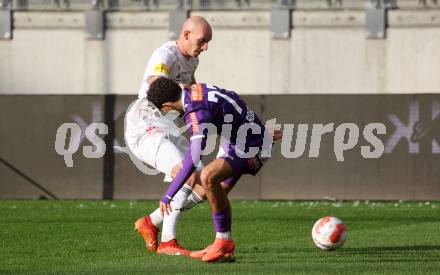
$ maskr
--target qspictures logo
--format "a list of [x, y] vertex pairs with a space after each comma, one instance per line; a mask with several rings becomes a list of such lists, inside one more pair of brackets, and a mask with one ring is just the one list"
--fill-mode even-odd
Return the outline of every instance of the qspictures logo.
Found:
[[[317, 158], [322, 154], [321, 145], [323, 137], [327, 140], [331, 137], [333, 141], [333, 153], [336, 161], [341, 162], [346, 160], [345, 153], [351, 150], [357, 150], [362, 158], [369, 159], [379, 158], [385, 153], [389, 140], [385, 140], [387, 128], [385, 123], [377, 122], [358, 124], [354, 122], [336, 123], [304, 123], [298, 124], [292, 123], [278, 124], [275, 117], [265, 122], [265, 129], [282, 130], [283, 136], [279, 142], [282, 156], [289, 159], [302, 157]], [[73, 155], [81, 153], [87, 158], [99, 158], [104, 156], [106, 149], [106, 145], [102, 137], [108, 134], [108, 128], [106, 124], [100, 122], [103, 112], [101, 105], [92, 103], [92, 118], [83, 118], [77, 114], [72, 115], [73, 122], [64, 123], [58, 127], [55, 139], [55, 150], [59, 156], [63, 156], [66, 167], [74, 167]], [[128, 154], [137, 168], [148, 174], [157, 174], [158, 172], [135, 157], [128, 146], [120, 146], [123, 142], [115, 139], [113, 146], [115, 152]], [[249, 123], [242, 124], [237, 134], [237, 139], [244, 141], [249, 133], [260, 133], [264, 131], [249, 119]], [[231, 134], [223, 131], [231, 128], [227, 126], [232, 122], [229, 117], [225, 115], [222, 131], [218, 134], [213, 126], [205, 123], [198, 126], [208, 131], [211, 136], [220, 135], [227, 138]], [[264, 157], [270, 157], [272, 153], [271, 147], [273, 142], [271, 134], [264, 134]], [[217, 139], [208, 139], [203, 155], [209, 154], [219, 147]], [[187, 131], [188, 126], [179, 127], [175, 126], [174, 130], [163, 133], [168, 136], [178, 136]], [[257, 154], [259, 150], [247, 149], [236, 147], [242, 153], [246, 153], [245, 157], [251, 157]], [[178, 117], [158, 112], [162, 120], [174, 122]], [[115, 113], [115, 119], [123, 115], [125, 110], [121, 106], [117, 106]], [[91, 145], [82, 145], [84, 140], [88, 140]], [[390, 122], [393, 123], [392, 114], [390, 114]], [[145, 124], [145, 129], [150, 129], [149, 125]], [[363, 146], [357, 146], [360, 142]], [[399, 135], [395, 133], [391, 136]]]
[[[265, 122], [265, 129], [282, 130], [283, 138], [279, 141], [281, 148], [281, 155], [287, 159], [304, 157], [317, 158], [322, 155], [321, 146], [323, 137], [333, 139], [333, 153], [336, 161], [341, 162], [346, 160], [346, 152], [357, 149], [362, 158], [369, 159], [378, 159], [385, 153], [391, 153], [400, 139], [407, 139], [413, 143], [411, 137], [417, 129], [434, 129], [417, 123], [416, 108], [411, 106], [417, 106], [417, 102], [410, 104], [410, 121], [391, 113], [387, 115], [388, 124], [395, 124], [395, 131], [385, 140], [387, 129], [385, 123], [377, 122], [366, 123], [361, 126], [354, 122], [336, 123], [319, 123], [309, 124], [305, 123], [297, 124], [292, 123], [278, 124], [275, 117]], [[102, 136], [108, 134], [108, 128], [106, 124], [99, 122], [102, 116], [100, 105], [94, 104], [92, 114], [91, 123], [87, 124], [85, 119], [78, 115], [72, 115], [74, 122], [65, 123], [59, 126], [55, 138], [55, 151], [62, 156], [67, 167], [74, 167], [73, 156], [81, 151], [86, 158], [99, 158], [105, 156], [106, 146]], [[121, 146], [121, 141], [115, 140], [113, 146], [115, 152], [128, 154], [137, 168], [146, 174], [154, 175], [159, 172], [145, 164], [134, 155], [128, 146]], [[159, 120], [170, 122], [175, 126], [173, 130], [163, 130], [162, 135], [178, 137], [188, 130], [188, 125], [181, 127], [176, 126], [175, 121], [177, 116], [169, 114], [162, 114], [158, 111]], [[249, 133], [258, 134], [263, 132], [257, 124], [251, 122], [241, 125], [237, 134], [237, 139], [244, 141]], [[199, 127], [209, 132], [209, 136], [221, 135], [223, 137], [230, 137], [230, 133], [225, 132], [231, 122], [229, 117], [225, 115], [222, 131], [218, 134], [214, 125], [200, 124]], [[264, 133], [263, 157], [270, 157], [272, 153], [271, 147], [273, 142], [272, 135]], [[201, 155], [208, 155], [220, 146], [215, 138], [208, 138], [207, 143]], [[237, 145], [236, 150], [244, 157], [248, 158], [256, 155], [259, 151], [251, 147], [247, 151]], [[119, 117], [124, 113], [119, 106], [115, 116]], [[436, 119], [440, 112], [436, 107], [433, 112]], [[84, 140], [88, 140], [92, 144], [80, 146]], [[150, 125], [145, 121], [145, 129], [151, 129]], [[413, 146], [410, 152], [416, 152]], [[440, 106], [435, 101], [433, 106]], [[360, 142], [363, 146], [357, 146]], [[436, 123], [434, 118], [432, 123]]]

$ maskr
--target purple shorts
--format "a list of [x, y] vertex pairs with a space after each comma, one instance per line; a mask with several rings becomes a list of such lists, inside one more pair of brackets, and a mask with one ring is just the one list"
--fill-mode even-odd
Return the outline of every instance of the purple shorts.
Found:
[[219, 157], [226, 160], [231, 166], [233, 170], [234, 178], [246, 174], [256, 175], [261, 168], [264, 164], [268, 158], [263, 158], [261, 155], [261, 148], [255, 156], [249, 158], [239, 157], [234, 147], [230, 145], [225, 151], [226, 153]]

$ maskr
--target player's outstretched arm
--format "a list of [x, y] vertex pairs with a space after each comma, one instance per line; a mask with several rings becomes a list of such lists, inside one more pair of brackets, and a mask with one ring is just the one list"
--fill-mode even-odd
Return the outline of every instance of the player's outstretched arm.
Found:
[[[200, 172], [196, 171], [194, 171], [187, 181], [186, 184], [194, 188], [195, 185], [197, 184], [201, 185], [200, 176]], [[176, 177], [178, 173], [182, 168], [183, 166], [183, 162], [182, 162], [173, 167], [173, 168], [171, 172], [171, 176], [173, 179], [176, 178]]]
[[193, 175], [196, 168], [196, 164], [201, 158], [201, 153], [206, 143], [207, 135], [199, 135], [194, 137], [192, 137], [188, 152], [186, 154], [182, 167], [173, 180], [170, 185], [160, 202], [160, 207], [162, 214], [164, 213], [168, 214], [171, 210], [170, 202], [174, 196], [183, 185]]

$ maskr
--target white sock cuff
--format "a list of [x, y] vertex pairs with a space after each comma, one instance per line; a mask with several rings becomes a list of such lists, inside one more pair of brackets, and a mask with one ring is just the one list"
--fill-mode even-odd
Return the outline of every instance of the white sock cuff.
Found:
[[185, 201], [183, 205], [184, 209], [190, 209], [194, 207], [194, 206], [203, 202], [204, 201], [196, 192], [192, 192]]
[[180, 191], [184, 192], [185, 194], [190, 195], [192, 193], [193, 189], [190, 185], [186, 184], [185, 184], [181, 187]]
[[204, 201], [202, 197], [195, 192], [192, 192], [188, 198], [188, 200], [190, 200], [196, 204], [202, 203]]
[[231, 231], [226, 231], [228, 232], [216, 232], [216, 238], [219, 238], [225, 240], [231, 240]]

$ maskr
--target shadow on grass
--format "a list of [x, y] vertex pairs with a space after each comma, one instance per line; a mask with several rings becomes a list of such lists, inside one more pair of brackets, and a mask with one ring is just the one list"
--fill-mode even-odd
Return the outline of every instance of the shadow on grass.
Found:
[[[433, 252], [435, 251], [440, 252], [440, 245], [409, 245], [407, 246], [383, 246], [361, 247], [352, 247], [346, 248], [344, 247], [337, 250], [331, 251], [327, 251], [327, 253], [355, 253], [357, 254], [366, 253], [370, 254], [375, 252], [377, 253], [400, 252], [415, 252], [426, 251]], [[285, 246], [277, 248], [261, 248], [254, 246], [246, 248], [241, 250], [242, 253], [273, 253], [277, 251], [296, 253], [321, 252], [320, 250], [314, 247], [305, 248], [301, 248], [287, 247]]]
[[[406, 246], [385, 246], [375, 247], [343, 248], [333, 251], [322, 251], [314, 247], [306, 248], [288, 248], [284, 247], [279, 249], [270, 249], [253, 247], [248, 249], [242, 250], [239, 253], [244, 255], [244, 262], [255, 263], [265, 263], [260, 258], [270, 258], [277, 263], [288, 263], [294, 260], [295, 262], [336, 263], [380, 263], [417, 262], [439, 262], [440, 254], [440, 245], [410, 245]], [[249, 257], [252, 253], [254, 257]]]
[[372, 247], [351, 248], [347, 248], [341, 249], [341, 252], [355, 253], [358, 254], [367, 253], [365, 254], [379, 253], [402, 252], [400, 253], [415, 252], [439, 252], [440, 254], [440, 245], [411, 245], [407, 246], [394, 246]]

